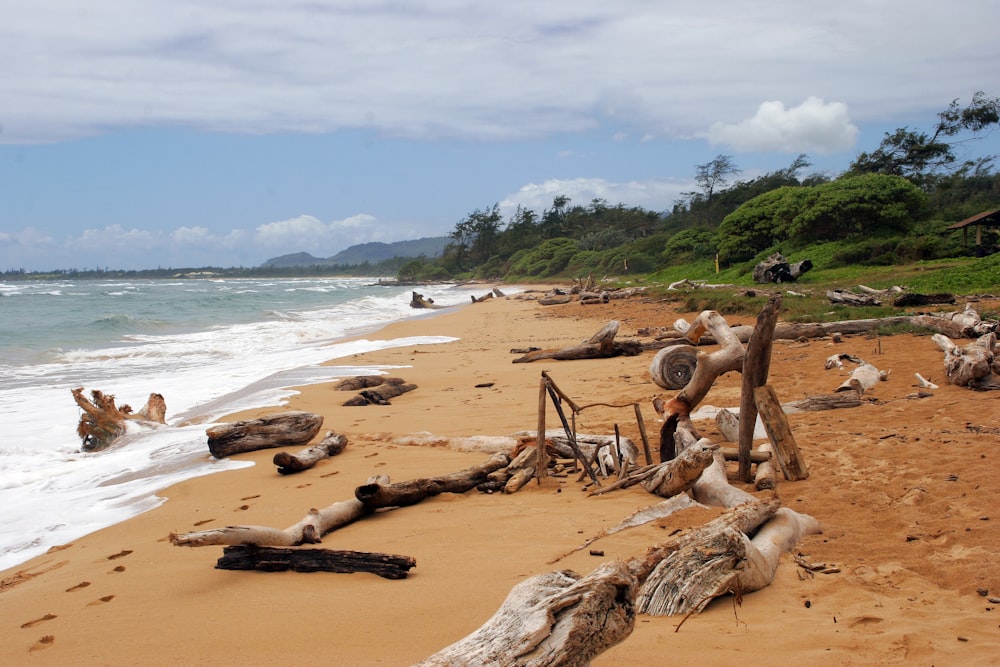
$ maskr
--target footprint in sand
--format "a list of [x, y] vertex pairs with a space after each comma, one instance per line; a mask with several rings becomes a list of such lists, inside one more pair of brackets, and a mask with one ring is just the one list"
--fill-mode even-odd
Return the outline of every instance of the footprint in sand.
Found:
[[115, 554], [110, 555], [106, 558], [109, 560], [113, 560], [127, 556], [134, 552], [131, 550], [123, 550]]
[[126, 570], [125, 566], [120, 565], [115, 567], [112, 571], [118, 573], [124, 572]]
[[57, 618], [57, 616], [53, 614], [45, 614], [45, 615], [37, 619], [32, 620], [22, 624], [20, 627], [24, 629], [30, 628], [38, 624]]
[[70, 588], [66, 589], [66, 592], [73, 592], [87, 587], [91, 585], [90, 581], [83, 581], [74, 586]]
[[97, 600], [91, 602], [86, 606], [94, 606], [102, 604], [109, 602], [114, 599], [115, 595], [108, 595], [102, 597]]
[[54, 643], [55, 639], [54, 635], [47, 635], [40, 638], [29, 650], [30, 652], [46, 648]]
[[197, 527], [205, 524], [214, 521], [214, 519], [205, 519], [194, 523], [193, 525]]

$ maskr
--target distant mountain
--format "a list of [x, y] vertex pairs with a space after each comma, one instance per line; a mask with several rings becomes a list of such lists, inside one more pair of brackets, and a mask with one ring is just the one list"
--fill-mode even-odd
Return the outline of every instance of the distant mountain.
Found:
[[358, 265], [366, 262], [375, 263], [399, 257], [410, 257], [414, 258], [422, 256], [433, 258], [441, 255], [451, 237], [431, 237], [390, 243], [372, 242], [354, 245], [328, 258], [317, 258], [306, 252], [302, 252], [284, 255], [266, 260], [261, 266], [266, 267], [277, 267], [314, 266], [318, 265], [329, 266]]

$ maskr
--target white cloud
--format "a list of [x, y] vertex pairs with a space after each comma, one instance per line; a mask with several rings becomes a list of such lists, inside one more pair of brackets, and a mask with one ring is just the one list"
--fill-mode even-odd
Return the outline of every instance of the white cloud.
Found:
[[[993, 32], [1000, 19], [1000, 5], [990, 0], [968, 0], [944, 13], [930, 0], [845, 1], [804, 13], [794, 0], [775, 0], [765, 5], [734, 0], [683, 4], [625, 0], [613, 4], [568, 0], [534, 3], [527, 12], [523, 3], [459, 3], [443, 0], [414, 3], [271, 3], [224, 0], [208, 3], [197, 0], [92, 0], [84, 4], [39, 0], [9, 6], [0, 25], [1, 142], [53, 141], [129, 127], [179, 125], [201, 130], [257, 133], [330, 132], [345, 128], [369, 128], [396, 136], [495, 139], [592, 130], [610, 121], [634, 135], [692, 136], [730, 110], [760, 99], [802, 99], [814, 93], [849, 103], [858, 117], [941, 108], [942, 101], [969, 94], [993, 80], [988, 67], [1000, 58]], [[893, 29], [904, 15], [906, 30]]]
[[601, 178], [578, 178], [574, 179], [552, 179], [539, 183], [531, 183], [508, 195], [499, 204], [505, 215], [509, 215], [519, 206], [537, 211], [551, 207], [554, 197], [562, 195], [569, 197], [572, 205], [587, 206], [593, 199], [603, 199], [613, 206], [621, 202], [628, 202], [626, 206], [637, 206], [651, 210], [660, 211], [670, 209], [675, 201], [681, 198], [682, 193], [691, 190], [694, 186], [693, 181], [677, 179], [661, 179], [641, 181], [614, 182]]
[[768, 101], [761, 104], [754, 116], [734, 124], [714, 123], [708, 133], [709, 143], [727, 145], [738, 151], [828, 154], [853, 149], [860, 131], [849, 119], [847, 104], [835, 102], [827, 103], [817, 97], [809, 97], [797, 107], [788, 108], [780, 101]]

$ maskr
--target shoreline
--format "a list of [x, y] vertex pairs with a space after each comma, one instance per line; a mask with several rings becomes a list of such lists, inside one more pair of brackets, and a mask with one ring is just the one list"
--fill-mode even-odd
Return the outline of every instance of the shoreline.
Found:
[[[512, 495], [442, 494], [410, 507], [380, 513], [328, 534], [319, 547], [411, 555], [418, 562], [406, 580], [391, 581], [365, 574], [231, 572], [213, 569], [221, 547], [179, 548], [168, 543], [168, 534], [225, 525], [291, 526], [310, 509], [346, 499], [372, 474], [387, 474], [395, 481], [445, 474], [480, 463], [489, 455], [481, 451], [459, 451], [443, 446], [399, 444], [398, 436], [427, 433], [444, 438], [506, 435], [535, 428], [539, 373], [546, 369], [564, 391], [582, 403], [639, 401], [654, 450], [659, 426], [649, 403], [653, 395], [670, 395], [649, 382], [649, 356], [511, 365], [512, 347], [559, 347], [588, 338], [612, 318], [622, 322], [620, 338], [634, 337], [638, 327], [670, 324], [677, 315], [666, 305], [621, 302], [597, 307], [542, 307], [530, 301], [495, 299], [396, 323], [378, 329], [379, 338], [446, 335], [460, 338], [452, 343], [382, 349], [333, 361], [402, 367], [390, 373], [418, 386], [385, 406], [343, 407], [349, 393], [333, 392], [331, 383], [303, 387], [282, 406], [230, 414], [228, 421], [298, 408], [324, 414], [323, 428], [349, 436], [345, 452], [298, 475], [279, 476], [270, 462], [277, 448], [237, 456], [257, 465], [185, 481], [160, 492], [167, 502], [124, 523], [99, 531], [2, 573], [0, 623], [9, 638], [0, 652], [3, 663], [53, 664], [292, 664], [407, 665], [427, 657], [479, 627], [495, 612], [512, 586], [532, 574], [566, 568], [585, 574], [605, 560], [635, 557], [674, 531], [706, 522], [716, 511], [692, 510], [599, 540], [600, 558], [583, 550], [551, 566], [548, 561], [659, 498], [637, 488], [586, 499], [575, 479], [548, 479]], [[638, 617], [633, 635], [593, 661], [594, 666], [663, 664], [663, 659], [772, 666], [776, 659], [821, 665], [936, 663], [989, 664], [1000, 650], [996, 613], [975, 588], [1000, 594], [1000, 569], [991, 561], [999, 542], [984, 517], [999, 498], [989, 470], [997, 436], [965, 433], [964, 422], [987, 419], [990, 395], [947, 386], [922, 403], [906, 399], [913, 370], [940, 369], [940, 355], [907, 356], [927, 340], [905, 335], [882, 339], [884, 360], [894, 368], [893, 380], [878, 388], [879, 401], [856, 409], [797, 415], [791, 422], [813, 472], [809, 480], [778, 485], [784, 503], [819, 518], [826, 532], [805, 539], [796, 551], [838, 567], [840, 572], [806, 577], [786, 554], [770, 587], [745, 596], [739, 608], [729, 598], [716, 601], [676, 631], [681, 618]], [[822, 367], [829, 343], [776, 346], [771, 380], [782, 397], [827, 392], [837, 383]], [[634, 413], [598, 408], [580, 414], [580, 432], [605, 432], [615, 424], [638, 444]], [[722, 407], [738, 401], [738, 373], [719, 379], [704, 403]], [[317, 620], [325, 630], [316, 641], [308, 631]], [[721, 443], [709, 423], [705, 435]], [[857, 341], [865, 357], [872, 345]]]

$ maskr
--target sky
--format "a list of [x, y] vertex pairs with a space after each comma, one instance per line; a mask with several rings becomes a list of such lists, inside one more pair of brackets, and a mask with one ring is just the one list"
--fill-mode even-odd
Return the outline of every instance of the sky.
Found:
[[[354, 244], [448, 235], [467, 214], [499, 204], [507, 218], [519, 205], [542, 212], [560, 194], [583, 206], [595, 199], [658, 211], [668, 211], [694, 184], [695, 167], [727, 154], [745, 180], [787, 166], [802, 152], [814, 165], [805, 171], [836, 175], [898, 126], [928, 130], [953, 99], [967, 103], [977, 90], [1000, 95], [1000, 4], [992, 0], [843, 0], [839, 2], [587, 0], [472, 2], [453, 0], [31, 0], [0, 0], [0, 270], [131, 269], [256, 266], [273, 257], [300, 251], [326, 258]], [[1000, 138], [995, 135], [966, 148], [977, 155], [1000, 153]]]

